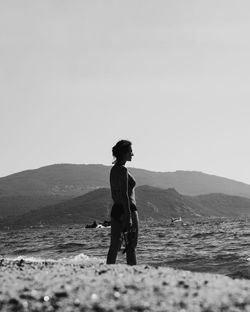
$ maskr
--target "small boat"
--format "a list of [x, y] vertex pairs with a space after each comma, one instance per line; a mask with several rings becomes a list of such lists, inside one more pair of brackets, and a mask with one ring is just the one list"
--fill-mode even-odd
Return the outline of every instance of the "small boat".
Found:
[[171, 222], [174, 223], [179, 222], [183, 222], [181, 217], [177, 218], [171, 218]]
[[183, 221], [181, 217], [177, 218], [171, 218], [171, 225], [177, 226], [180, 225], [184, 225]]
[[177, 218], [171, 218], [171, 221], [170, 226], [186, 226], [189, 224], [185, 223], [184, 222], [181, 217]]
[[87, 228], [110, 228], [111, 224], [111, 222], [109, 221], [105, 221], [101, 223], [97, 223], [95, 220], [92, 224], [88, 224], [84, 227]]
[[101, 224], [99, 224], [95, 227], [98, 228], [104, 228], [106, 227]]

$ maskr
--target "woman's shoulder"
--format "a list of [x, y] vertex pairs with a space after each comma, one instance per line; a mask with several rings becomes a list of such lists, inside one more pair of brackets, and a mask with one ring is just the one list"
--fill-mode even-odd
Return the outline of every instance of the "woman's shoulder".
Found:
[[111, 169], [111, 174], [127, 174], [128, 172], [127, 168], [124, 166], [118, 165], [114, 165]]

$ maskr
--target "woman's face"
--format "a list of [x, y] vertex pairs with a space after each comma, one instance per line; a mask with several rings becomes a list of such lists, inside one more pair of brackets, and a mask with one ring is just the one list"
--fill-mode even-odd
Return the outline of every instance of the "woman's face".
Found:
[[127, 161], [131, 161], [133, 156], [134, 156], [132, 149], [132, 147], [129, 147], [128, 150], [124, 155], [124, 159]]

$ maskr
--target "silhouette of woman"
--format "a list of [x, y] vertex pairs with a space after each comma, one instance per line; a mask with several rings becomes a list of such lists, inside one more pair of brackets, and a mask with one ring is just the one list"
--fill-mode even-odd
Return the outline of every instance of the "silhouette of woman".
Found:
[[113, 201], [113, 204], [111, 212], [111, 237], [110, 246], [107, 257], [107, 264], [113, 264], [116, 262], [117, 254], [120, 249], [122, 241], [122, 233], [128, 231], [133, 234], [129, 244], [126, 249], [126, 254], [127, 264], [132, 265], [136, 265], [136, 254], [135, 250], [137, 245], [138, 235], [138, 214], [136, 206], [135, 194], [134, 190], [136, 183], [134, 179], [125, 166], [126, 162], [132, 160], [132, 156], [134, 156], [132, 149], [132, 142], [125, 140], [121, 140], [112, 148], [112, 152], [115, 159], [114, 164], [110, 172], [110, 181], [111, 193]]

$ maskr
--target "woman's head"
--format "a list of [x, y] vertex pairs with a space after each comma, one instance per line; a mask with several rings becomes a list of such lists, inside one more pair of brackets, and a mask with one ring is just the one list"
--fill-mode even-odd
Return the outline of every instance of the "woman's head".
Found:
[[113, 146], [112, 151], [113, 156], [115, 159], [114, 163], [115, 162], [124, 161], [131, 161], [133, 155], [132, 148], [132, 144], [130, 141], [126, 140], [121, 140], [117, 142], [115, 146]]

